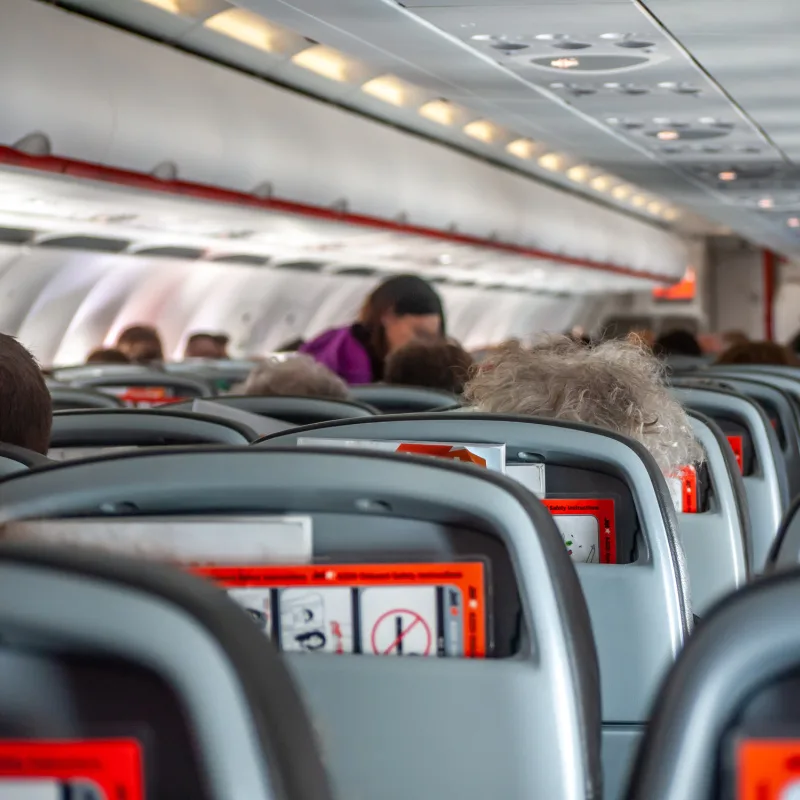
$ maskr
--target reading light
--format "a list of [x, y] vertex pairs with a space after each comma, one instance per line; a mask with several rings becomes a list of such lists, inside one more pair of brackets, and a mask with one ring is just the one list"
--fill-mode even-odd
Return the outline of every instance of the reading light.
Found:
[[322, 45], [315, 45], [296, 54], [291, 59], [293, 63], [316, 74], [337, 82], [346, 82], [348, 75], [348, 63], [344, 55], [332, 48]]
[[664, 210], [663, 215], [664, 218], [669, 221], [674, 221], [678, 219], [681, 213], [676, 209], [672, 208], [668, 208]]
[[569, 179], [576, 183], [585, 183], [588, 179], [590, 170], [588, 166], [578, 165], [580, 166], [575, 166], [567, 170], [566, 174]]
[[536, 151], [536, 145], [531, 139], [520, 138], [509, 143], [506, 147], [506, 151], [515, 156], [522, 159], [531, 159]]
[[647, 211], [655, 215], [659, 215], [662, 211], [663, 207], [661, 203], [655, 201], [647, 204]]
[[272, 25], [256, 13], [244, 9], [234, 8], [217, 14], [204, 21], [204, 27], [257, 49], [268, 52], [274, 52], [280, 49], [279, 40], [283, 33], [280, 29]]
[[563, 57], [555, 59], [550, 62], [550, 66], [559, 69], [571, 69], [579, 66], [580, 62], [577, 58], [571, 57]]
[[738, 176], [735, 171], [729, 170], [731, 171], [723, 171], [718, 174], [718, 180], [726, 182], [735, 181]]
[[425, 104], [418, 109], [418, 113], [422, 116], [432, 121], [442, 125], [452, 125], [454, 117], [454, 109], [451, 103], [446, 100], [441, 99], [431, 101]]
[[767, 197], [758, 200], [758, 207], [764, 209], [770, 209], [774, 207], [774, 199]]
[[609, 190], [613, 182], [612, 176], [604, 175], [600, 175], [592, 180], [590, 183], [591, 188], [599, 192], [605, 192]]
[[148, 4], [157, 7], [167, 12], [174, 14], [180, 14], [181, 10], [178, 0], [144, 0], [142, 1]]
[[634, 207], [641, 208], [647, 205], [648, 201], [647, 197], [643, 195], [634, 195], [631, 200], [631, 203]]
[[487, 120], [476, 120], [467, 124], [463, 129], [465, 134], [473, 138], [488, 144], [492, 143], [499, 133], [497, 127]]
[[625, 200], [630, 197], [633, 192], [633, 188], [631, 186], [623, 184], [623, 185], [618, 186], [612, 190], [612, 195], [615, 199], [620, 200]]
[[361, 89], [366, 93], [384, 102], [397, 106], [403, 106], [406, 101], [406, 85], [399, 79], [390, 75], [375, 78], [362, 85]]
[[538, 159], [538, 164], [543, 168], [549, 171], [560, 171], [563, 165], [563, 158], [559, 155], [555, 153], [549, 153], [542, 156]]
[[787, 220], [787, 225], [792, 228], [800, 228], [800, 219], [796, 217], [794, 217]]
[[672, 130], [662, 130], [656, 134], [658, 139], [664, 141], [670, 141], [679, 139], [680, 135], [678, 131]]

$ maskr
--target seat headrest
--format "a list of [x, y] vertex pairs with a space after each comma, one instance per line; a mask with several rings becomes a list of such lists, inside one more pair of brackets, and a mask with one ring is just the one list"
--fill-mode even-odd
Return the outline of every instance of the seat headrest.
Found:
[[[294, 686], [278, 654], [238, 606], [206, 582], [167, 567], [87, 551], [2, 544], [0, 548], [0, 707], [0, 750], [23, 729], [26, 742], [64, 740], [122, 739], [142, 750], [148, 797], [198, 796], [215, 800], [232, 797], [329, 800], [330, 794], [312, 730]], [[8, 774], [0, 764], [0, 777]], [[64, 777], [86, 778], [80, 773]], [[35, 701], [45, 695], [49, 702]]]

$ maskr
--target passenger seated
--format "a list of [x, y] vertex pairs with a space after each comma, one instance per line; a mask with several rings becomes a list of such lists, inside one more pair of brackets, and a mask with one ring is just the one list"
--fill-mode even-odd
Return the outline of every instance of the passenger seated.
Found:
[[800, 366], [800, 359], [787, 347], [773, 342], [760, 341], [756, 342], [748, 342], [735, 345], [729, 348], [714, 362], [721, 365], [740, 364], [753, 364], [791, 366]]
[[699, 357], [703, 355], [702, 348], [696, 337], [689, 330], [674, 330], [658, 337], [653, 346], [653, 350], [656, 356], [660, 358], [665, 358], [671, 356], [680, 356]]
[[119, 350], [114, 348], [99, 348], [92, 351], [88, 356], [86, 360], [86, 364], [128, 364], [132, 362], [129, 357]]
[[234, 394], [265, 396], [295, 396], [318, 397], [347, 400], [350, 396], [347, 384], [333, 372], [309, 356], [297, 355], [286, 360], [268, 359], [257, 365], [251, 372], [246, 381], [233, 389]]
[[384, 381], [389, 384], [424, 387], [444, 390], [456, 395], [461, 395], [473, 364], [472, 357], [455, 341], [438, 342], [414, 341], [392, 353], [387, 360]]
[[665, 475], [673, 475], [679, 468], [702, 461], [702, 450], [694, 438], [688, 418], [682, 407], [672, 397], [665, 384], [663, 367], [644, 344], [629, 340], [612, 340], [589, 347], [566, 336], [546, 335], [539, 338], [529, 348], [513, 341], [489, 354], [465, 388], [465, 399], [479, 411], [560, 419], [604, 428], [637, 440], [649, 450]]
[[160, 336], [154, 326], [136, 325], [123, 330], [117, 341], [116, 348], [128, 357], [134, 363], [144, 364], [164, 361], [163, 347]]
[[191, 335], [188, 340], [184, 352], [184, 359], [199, 358], [208, 359], [223, 360], [228, 358], [227, 350], [229, 339], [228, 335], [205, 332], [198, 332]]
[[52, 401], [42, 373], [32, 354], [14, 338], [5, 334], [0, 334], [0, 442], [22, 447], [44, 455], [48, 453], [52, 422]]

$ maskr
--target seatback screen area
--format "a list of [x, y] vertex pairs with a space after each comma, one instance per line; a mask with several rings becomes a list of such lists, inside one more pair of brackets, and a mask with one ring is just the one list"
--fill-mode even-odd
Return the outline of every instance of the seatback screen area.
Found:
[[0, 800], [128, 800], [144, 800], [142, 752], [139, 742], [133, 739], [105, 739], [101, 740], [36, 740], [0, 741]]
[[487, 612], [485, 566], [480, 560], [450, 563], [364, 564], [319, 565], [291, 567], [259, 566], [223, 567], [194, 567], [193, 571], [224, 586], [231, 597], [246, 609], [283, 652], [325, 652], [335, 654], [363, 654], [389, 656], [457, 657], [478, 658], [487, 655]]

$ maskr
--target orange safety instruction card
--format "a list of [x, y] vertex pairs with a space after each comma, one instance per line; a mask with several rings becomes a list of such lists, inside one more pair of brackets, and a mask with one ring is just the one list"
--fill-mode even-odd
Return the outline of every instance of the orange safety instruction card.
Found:
[[800, 797], [800, 740], [784, 739], [764, 739], [762, 740], [745, 740], [738, 742], [736, 750], [736, 800], [794, 800]]
[[181, 402], [187, 398], [173, 396], [171, 392], [165, 387], [140, 387], [100, 387], [102, 391], [113, 394], [129, 406], [144, 408], [159, 405]]
[[286, 652], [325, 652], [337, 654], [357, 653], [390, 656], [484, 657], [487, 650], [487, 613], [485, 566], [481, 561], [446, 563], [356, 564], [288, 566], [192, 567], [193, 572], [212, 579], [227, 588], [229, 595], [246, 609], [265, 632]]
[[617, 552], [614, 499], [543, 499], [541, 500], [554, 517], [572, 561], [584, 563], [616, 563]]
[[[143, 762], [141, 745], [136, 739], [100, 739], [96, 740], [0, 740], [0, 799], [7, 800], [22, 796], [60, 800], [75, 797], [83, 797], [101, 800], [144, 800]], [[29, 793], [22, 795], [21, 786]]]
[[727, 439], [734, 453], [740, 472], [744, 473], [743, 442], [743, 437], [740, 435], [728, 435]]

